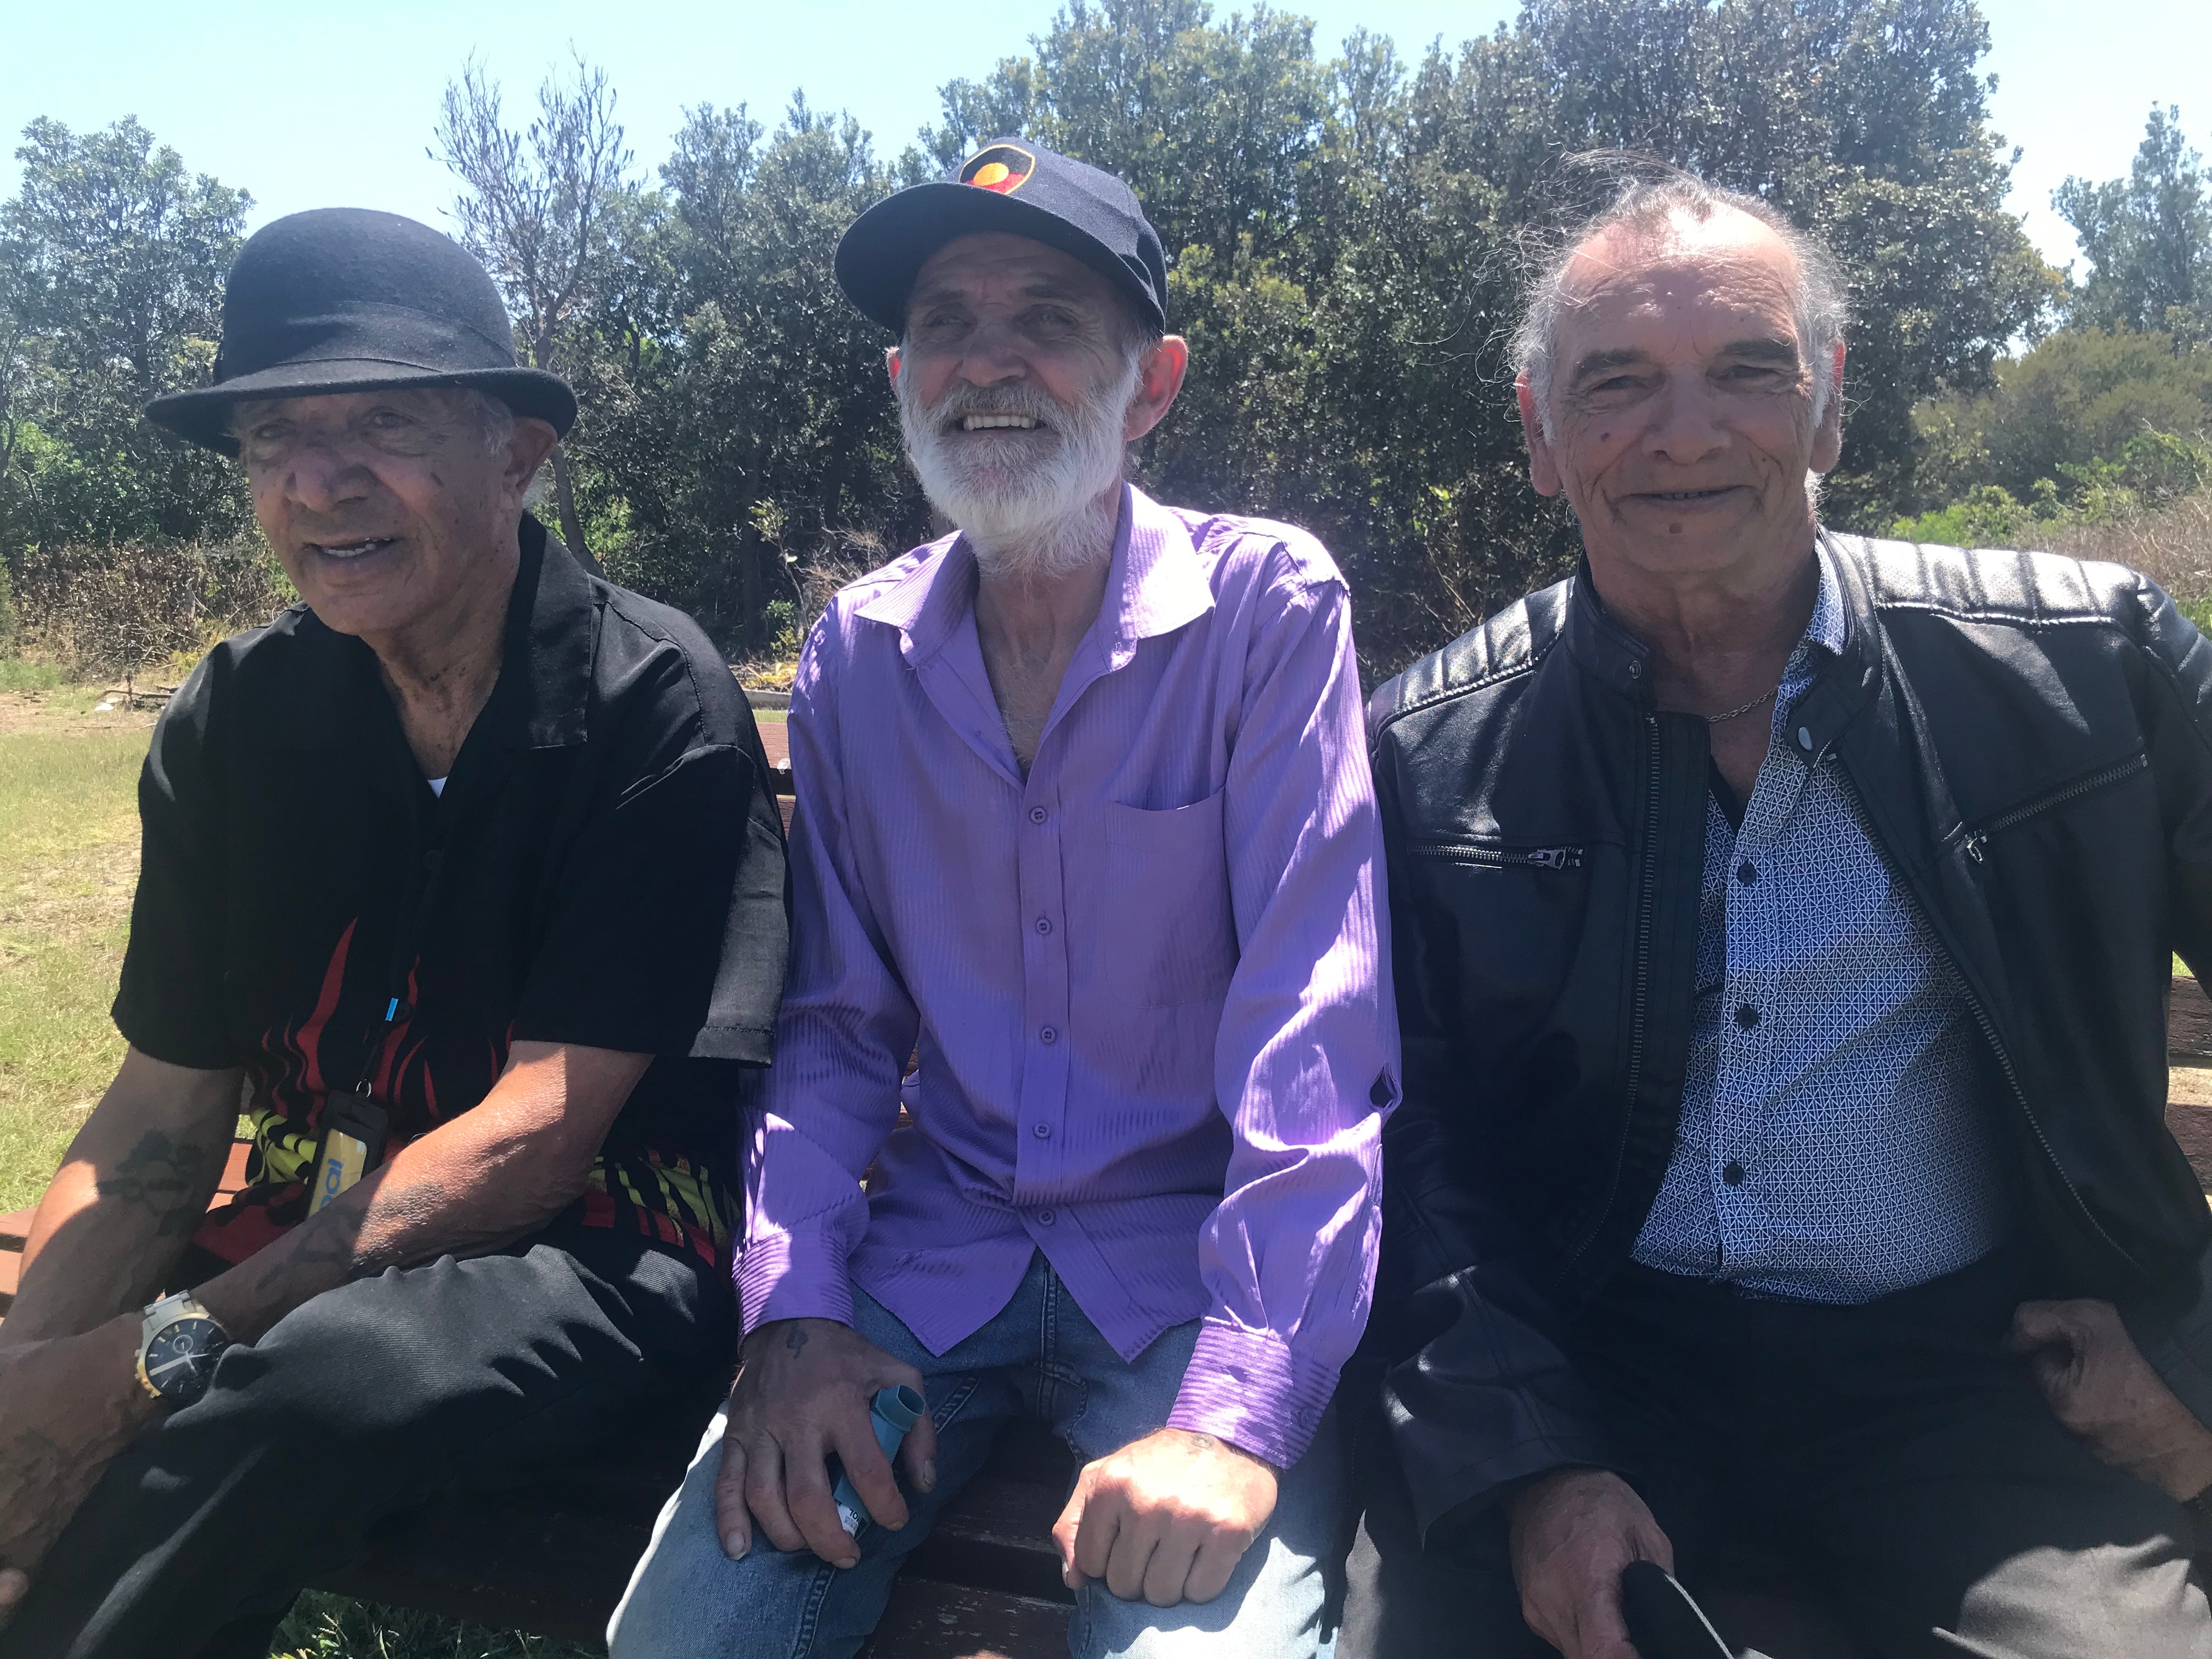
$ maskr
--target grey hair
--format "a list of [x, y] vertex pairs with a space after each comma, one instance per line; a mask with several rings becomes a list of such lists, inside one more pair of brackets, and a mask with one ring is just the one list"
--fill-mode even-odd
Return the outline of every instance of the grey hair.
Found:
[[1568, 271], [1580, 251], [1601, 235], [1624, 230], [1643, 240], [1659, 240], [1678, 217], [1705, 224], [1718, 212], [1734, 210], [1771, 228], [1793, 254], [1797, 274], [1792, 308], [1800, 350], [1811, 357], [1812, 414], [1816, 424], [1825, 416], [1835, 392], [1834, 351], [1849, 323], [1846, 286], [1835, 258], [1820, 240], [1794, 225], [1775, 207], [1758, 197], [1717, 186], [1678, 168], [1656, 172], [1651, 161], [1615, 155], [1571, 158], [1571, 165], [1638, 161], [1643, 175], [1625, 178], [1610, 202], [1553, 247], [1536, 270], [1522, 319], [1511, 338], [1510, 352], [1516, 374], [1526, 377], [1544, 434], [1552, 435], [1551, 398], [1559, 322], [1572, 302], [1565, 289]]

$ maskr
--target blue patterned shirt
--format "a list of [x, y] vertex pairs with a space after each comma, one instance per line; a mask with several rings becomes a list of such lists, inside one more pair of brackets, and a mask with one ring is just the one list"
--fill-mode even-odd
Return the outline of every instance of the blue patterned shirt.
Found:
[[1790, 738], [1791, 707], [1844, 641], [1844, 616], [1825, 549], [1815, 611], [1779, 684], [1770, 747], [1737, 828], [1709, 793], [1692, 1030], [1677, 1145], [1633, 1255], [1653, 1268], [1729, 1281], [1753, 1292], [1843, 1304], [1864, 1302], [1962, 1267], [1991, 1250], [2002, 1233], [2003, 1207], [1995, 1153], [1976, 1100], [1978, 1072], [1972, 1016], [1919, 912], [1874, 844], [1850, 789], [1831, 759], [1804, 756]]

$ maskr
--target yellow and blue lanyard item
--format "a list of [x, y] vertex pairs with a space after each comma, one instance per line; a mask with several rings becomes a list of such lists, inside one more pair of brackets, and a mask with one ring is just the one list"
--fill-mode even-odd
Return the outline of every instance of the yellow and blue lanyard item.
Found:
[[434, 847], [424, 854], [418, 866], [425, 876], [402, 908], [400, 925], [395, 929], [390, 982], [392, 988], [362, 1062], [360, 1083], [351, 1091], [329, 1096], [323, 1116], [323, 1133], [313, 1166], [308, 1206], [310, 1217], [337, 1199], [373, 1170], [383, 1156], [391, 1121], [389, 1112], [369, 1096], [369, 1081], [386, 1038], [394, 1027], [415, 1013], [403, 994], [422, 932], [434, 908], [443, 862], [443, 851]]

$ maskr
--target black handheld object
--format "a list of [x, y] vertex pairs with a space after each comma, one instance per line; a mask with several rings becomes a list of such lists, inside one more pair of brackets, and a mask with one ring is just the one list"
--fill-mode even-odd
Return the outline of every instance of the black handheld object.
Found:
[[1665, 1569], [1649, 1560], [1638, 1560], [1623, 1569], [1620, 1583], [1622, 1608], [1629, 1635], [1642, 1659], [1736, 1659], [1735, 1655], [1684, 1588]]

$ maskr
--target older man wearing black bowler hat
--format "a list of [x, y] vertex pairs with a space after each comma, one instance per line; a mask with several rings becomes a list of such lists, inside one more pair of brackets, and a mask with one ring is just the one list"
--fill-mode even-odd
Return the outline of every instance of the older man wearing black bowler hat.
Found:
[[[1075, 1606], [1068, 1640], [1079, 1659], [1314, 1655], [1324, 1647], [1323, 1562], [1335, 1527], [1334, 1386], [1363, 1325], [1376, 1241], [1380, 1120], [1395, 1097], [1396, 1036], [1381, 933], [1380, 854], [1345, 583], [1322, 544], [1291, 526], [1160, 505], [1124, 480], [1126, 447], [1166, 416], [1188, 363], [1187, 343], [1164, 331], [1168, 292], [1160, 240], [1123, 181], [1037, 145], [1007, 138], [863, 213], [840, 243], [836, 270], [849, 298], [900, 340], [887, 356], [909, 462], [957, 532], [844, 589], [806, 641], [793, 693], [794, 968], [747, 1146], [748, 1226], [737, 1279], [746, 1329], [738, 1376], [610, 1628], [615, 1658], [847, 1659], [876, 1625], [897, 1569], [1015, 1417], [1048, 1423], [1083, 1462], [1052, 1535]], [[925, 1396], [894, 1471], [870, 1428], [872, 1396], [902, 1385]]]
[[[352, 1559], [377, 1519], [455, 1486], [509, 1480], [728, 1351], [732, 1108], [745, 1069], [768, 1061], [787, 940], [782, 841], [757, 732], [724, 663], [688, 617], [593, 578], [523, 509], [526, 488], [576, 411], [564, 383], [514, 362], [505, 313], [489, 276], [447, 237], [390, 214], [331, 209], [278, 220], [250, 240], [230, 274], [215, 385], [157, 400], [152, 419], [241, 460], [262, 526], [303, 602], [211, 652], [161, 717], [140, 785], [144, 855], [115, 1017], [129, 1052], [40, 1205], [15, 1305], [0, 1333], [0, 1619], [16, 1656], [258, 1655], [299, 1585]], [[240, 1110], [253, 1129], [246, 1190], [210, 1212]]]

